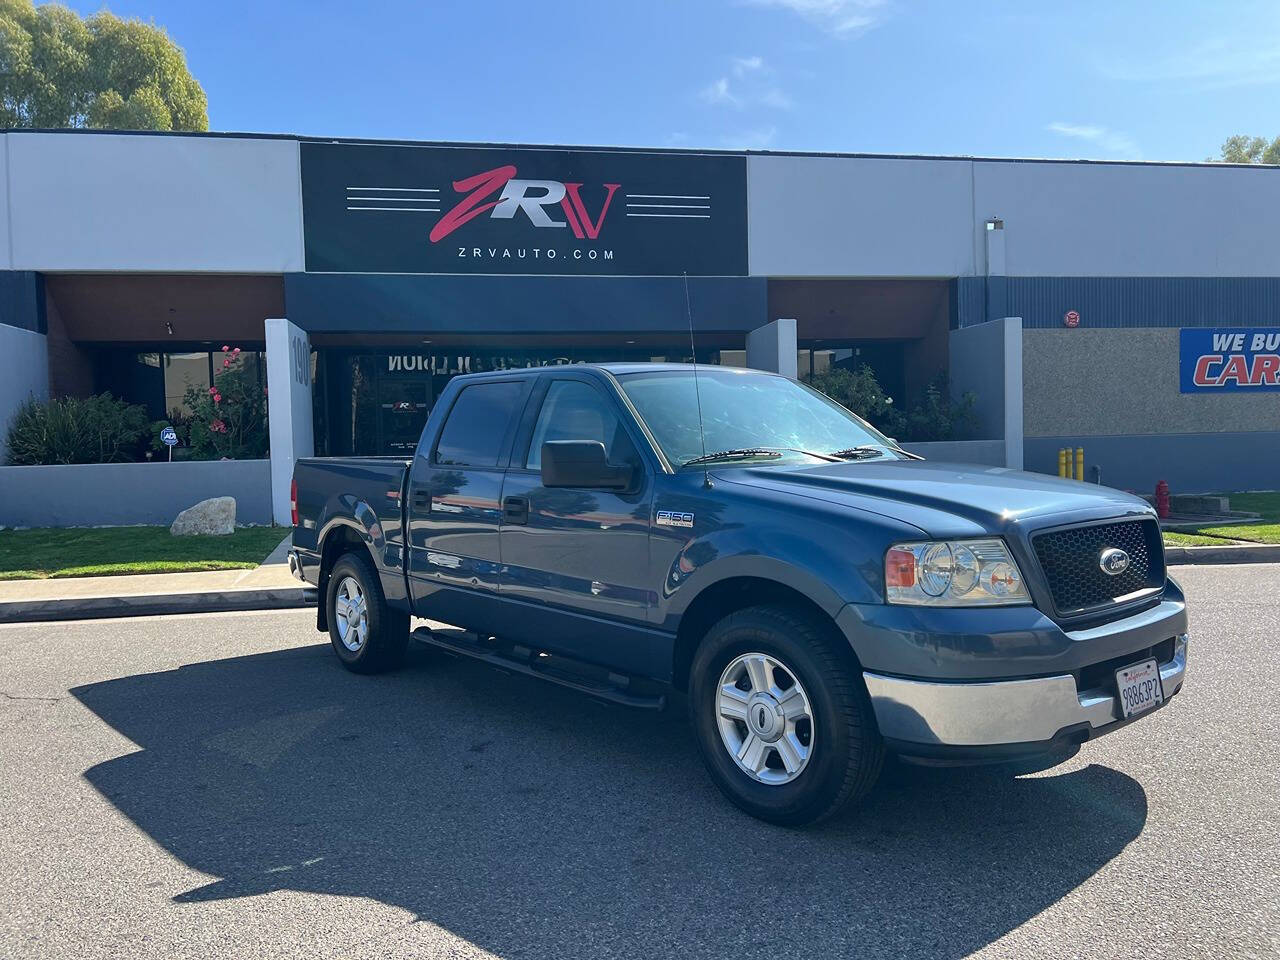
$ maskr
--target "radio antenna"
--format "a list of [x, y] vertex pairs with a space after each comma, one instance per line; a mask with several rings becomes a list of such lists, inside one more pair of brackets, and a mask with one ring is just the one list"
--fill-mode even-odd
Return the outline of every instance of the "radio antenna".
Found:
[[[700, 400], [700, 391], [693, 320], [687, 271], [682, 273], [686, 305], [686, 312], [689, 330], [697, 413], [702, 457], [706, 455], [706, 449], [705, 432]], [[709, 470], [704, 461], [704, 488], [710, 489], [712, 485], [709, 475]]]

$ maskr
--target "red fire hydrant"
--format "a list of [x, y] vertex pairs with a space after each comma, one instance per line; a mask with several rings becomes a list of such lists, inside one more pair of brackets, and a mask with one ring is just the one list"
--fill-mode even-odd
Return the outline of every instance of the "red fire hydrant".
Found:
[[1156, 486], [1155, 493], [1155, 505], [1158, 517], [1162, 519], [1168, 518], [1170, 514], [1170, 499], [1168, 483], [1164, 480], [1159, 480]]

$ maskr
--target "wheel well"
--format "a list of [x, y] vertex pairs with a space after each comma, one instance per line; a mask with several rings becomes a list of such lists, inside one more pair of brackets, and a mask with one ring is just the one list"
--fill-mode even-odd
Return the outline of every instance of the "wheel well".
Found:
[[332, 568], [339, 558], [348, 552], [363, 551], [368, 553], [367, 544], [354, 529], [346, 525], [337, 527], [325, 536], [322, 546], [321, 559], [317, 583], [318, 602], [317, 607], [317, 630], [328, 631], [326, 598], [329, 579]]
[[797, 590], [772, 580], [750, 577], [737, 577], [718, 582], [707, 588], [695, 598], [681, 618], [677, 633], [674, 653], [672, 683], [677, 690], [686, 690], [689, 677], [689, 669], [698, 645], [711, 627], [724, 617], [738, 610], [759, 606], [782, 606], [805, 611], [827, 625], [839, 636], [839, 631], [831, 617], [819, 605]]

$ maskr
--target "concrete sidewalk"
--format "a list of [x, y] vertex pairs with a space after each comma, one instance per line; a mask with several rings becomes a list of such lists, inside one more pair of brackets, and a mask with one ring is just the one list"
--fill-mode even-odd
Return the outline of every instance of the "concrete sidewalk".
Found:
[[291, 538], [287, 538], [255, 569], [162, 574], [0, 581], [0, 622], [54, 621], [165, 614], [301, 607], [315, 603], [314, 589], [291, 576], [286, 561]]

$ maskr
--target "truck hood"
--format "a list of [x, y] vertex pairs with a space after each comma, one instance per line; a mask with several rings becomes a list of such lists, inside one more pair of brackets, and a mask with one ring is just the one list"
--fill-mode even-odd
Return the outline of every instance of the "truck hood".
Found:
[[718, 479], [781, 493], [819, 499], [886, 516], [919, 527], [933, 537], [968, 536], [1000, 532], [1015, 526], [1028, 529], [1093, 519], [1153, 513], [1146, 501], [1112, 488], [1005, 468], [929, 461], [880, 460], [816, 465], [775, 465], [714, 471]]

